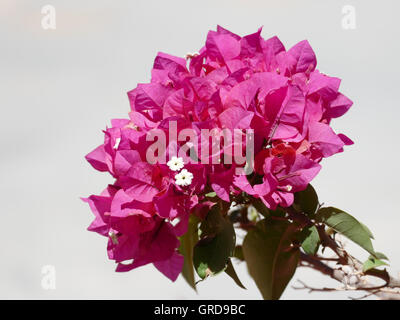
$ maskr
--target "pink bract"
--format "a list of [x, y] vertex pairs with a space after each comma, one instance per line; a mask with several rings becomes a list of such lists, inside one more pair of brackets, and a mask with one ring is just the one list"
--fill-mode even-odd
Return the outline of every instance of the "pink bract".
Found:
[[[320, 163], [322, 159], [343, 151], [343, 147], [353, 143], [346, 135], [335, 133], [330, 124], [332, 119], [342, 116], [352, 106], [352, 101], [339, 92], [340, 79], [325, 75], [316, 69], [317, 63], [316, 57], [309, 43], [305, 39], [287, 50], [277, 37], [264, 40], [261, 36], [261, 28], [255, 33], [241, 37], [219, 26], [216, 31], [209, 31], [205, 45], [195, 54], [182, 58], [160, 53], [155, 57], [150, 83], [140, 84], [127, 94], [132, 108], [127, 119], [113, 119], [111, 128], [104, 130], [105, 142], [87, 155], [86, 159], [96, 170], [109, 172], [115, 180], [99, 195], [93, 195], [85, 199], [96, 217], [88, 229], [108, 238], [108, 256], [118, 264], [117, 271], [127, 271], [152, 262], [156, 268], [174, 282], [183, 267], [183, 256], [178, 253], [179, 237], [186, 232], [189, 215], [199, 213], [209, 206], [205, 194], [213, 190], [222, 201], [231, 202], [231, 196], [243, 192], [260, 199], [270, 209], [292, 205], [295, 192], [304, 190], [321, 169]], [[246, 175], [238, 175], [234, 169], [245, 164], [204, 163], [191, 163], [190, 158], [185, 158], [185, 167], [194, 175], [190, 186], [180, 186], [175, 179], [176, 172], [171, 171], [163, 162], [150, 163], [146, 161], [146, 152], [153, 141], [147, 141], [146, 136], [149, 131], [157, 129], [169, 134], [169, 124], [172, 120], [176, 122], [178, 131], [189, 128], [198, 133], [202, 129], [254, 129], [254, 150], [255, 156], [253, 177], [259, 178], [257, 184], [251, 183]], [[168, 147], [175, 143], [166, 139], [167, 162], [170, 154]]]

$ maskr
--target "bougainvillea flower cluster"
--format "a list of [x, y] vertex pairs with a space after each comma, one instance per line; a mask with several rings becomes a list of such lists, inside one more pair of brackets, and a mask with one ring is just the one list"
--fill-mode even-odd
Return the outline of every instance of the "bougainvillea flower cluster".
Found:
[[[118, 263], [117, 271], [126, 271], [150, 263], [174, 282], [181, 271], [184, 258], [178, 253], [179, 237], [186, 232], [190, 213], [200, 215], [211, 205], [205, 193], [214, 192], [220, 200], [231, 203], [234, 196], [243, 193], [259, 199], [270, 209], [292, 206], [295, 192], [304, 190], [320, 170], [322, 159], [343, 151], [343, 147], [353, 142], [343, 134], [336, 134], [330, 125], [331, 120], [344, 114], [353, 103], [339, 91], [340, 79], [328, 76], [318, 71], [316, 57], [308, 42], [304, 40], [287, 50], [277, 37], [264, 40], [259, 29], [256, 33], [241, 37], [219, 26], [216, 31], [209, 31], [205, 45], [198, 52], [182, 58], [160, 53], [155, 57], [150, 83], [140, 84], [128, 93], [131, 109], [128, 119], [115, 119], [111, 121], [112, 126], [104, 131], [104, 143], [85, 157], [95, 169], [110, 173], [115, 180], [99, 195], [93, 195], [85, 199], [96, 217], [88, 229], [108, 238], [108, 257]], [[196, 161], [189, 155], [180, 156], [172, 151], [189, 145], [185, 142], [170, 138], [171, 122], [178, 132], [189, 129], [198, 134], [197, 143], [203, 144], [202, 129], [224, 129], [244, 131], [250, 129], [253, 133], [254, 160], [250, 162]], [[155, 142], [147, 137], [152, 130], [164, 132], [166, 137], [164, 154], [166, 161], [148, 161], [147, 154]], [[234, 169], [251, 165], [252, 174], [240, 174]], [[227, 149], [223, 148], [219, 155], [225, 155]], [[205, 158], [215, 156], [212, 151]]]

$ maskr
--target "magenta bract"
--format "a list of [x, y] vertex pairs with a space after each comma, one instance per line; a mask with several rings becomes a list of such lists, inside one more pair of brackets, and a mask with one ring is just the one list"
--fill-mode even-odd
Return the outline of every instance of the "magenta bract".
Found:
[[[264, 41], [260, 30], [243, 38], [218, 26], [217, 31], [209, 31], [205, 45], [198, 53], [189, 55], [184, 59], [160, 52], [155, 59], [150, 83], [140, 84], [127, 94], [132, 108], [127, 119], [113, 119], [111, 128], [106, 128], [104, 143], [85, 157], [96, 170], [109, 172], [115, 180], [100, 196], [93, 195], [86, 199], [96, 218], [88, 229], [108, 237], [108, 257], [118, 263], [117, 271], [126, 271], [150, 263], [174, 282], [183, 267], [183, 256], [178, 253], [179, 237], [186, 232], [189, 215], [201, 212], [209, 206], [205, 194], [213, 190], [222, 201], [231, 202], [231, 196], [243, 192], [260, 199], [270, 209], [292, 205], [295, 192], [303, 190], [321, 169], [320, 160], [342, 151], [344, 146], [354, 143], [343, 134], [336, 134], [330, 125], [331, 120], [344, 114], [353, 103], [339, 91], [340, 79], [324, 75], [316, 69], [317, 63], [314, 51], [305, 39], [286, 51], [277, 36]], [[176, 163], [159, 161], [149, 163], [147, 154], [155, 140], [148, 140], [148, 134], [156, 129], [166, 135], [163, 154], [168, 162], [173, 151], [188, 145], [185, 141], [171, 139], [170, 124], [173, 120], [179, 133], [186, 129], [199, 135], [194, 142], [200, 146], [205, 143], [201, 130], [224, 129], [244, 131], [250, 128], [254, 133], [254, 161], [246, 164], [252, 168], [253, 182], [246, 175], [238, 174], [235, 169], [245, 167], [245, 163], [220, 161], [216, 163], [208, 160], [229, 154], [239, 144], [234, 140], [216, 153], [211, 147], [199, 154], [200, 163], [187, 154], [175, 159]]]

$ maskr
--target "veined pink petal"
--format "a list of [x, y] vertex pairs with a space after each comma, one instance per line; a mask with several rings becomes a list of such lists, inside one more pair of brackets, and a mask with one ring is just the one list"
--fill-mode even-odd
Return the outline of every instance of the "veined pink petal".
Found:
[[107, 161], [107, 155], [106, 153], [103, 145], [102, 145], [100, 146], [99, 146], [87, 155], [85, 157], [86, 159], [96, 170], [101, 171], [108, 171], [109, 167]]
[[239, 107], [234, 107], [227, 109], [219, 115], [219, 121], [222, 129], [226, 128], [231, 129], [245, 129], [250, 128], [250, 124], [254, 115], [254, 113], [243, 109]]
[[303, 40], [291, 48], [288, 52], [297, 62], [295, 66], [294, 73], [302, 72], [306, 72], [306, 71], [310, 72], [314, 70], [317, 64], [317, 62], [315, 54], [307, 40]]
[[228, 61], [238, 56], [240, 52], [240, 44], [238, 40], [230, 34], [214, 32], [215, 31], [209, 31], [206, 42], [207, 54], [213, 59], [218, 59], [221, 61]]
[[336, 135], [333, 131], [329, 125], [322, 123], [318, 122], [314, 122], [309, 124], [309, 142], [315, 145], [317, 145], [321, 152], [324, 157], [328, 157], [340, 151], [344, 145], [344, 143], [341, 138]]

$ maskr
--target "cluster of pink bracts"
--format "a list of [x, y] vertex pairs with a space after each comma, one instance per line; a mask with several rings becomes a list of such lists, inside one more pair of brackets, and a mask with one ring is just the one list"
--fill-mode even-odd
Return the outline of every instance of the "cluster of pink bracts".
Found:
[[[155, 59], [151, 75], [151, 83], [138, 85], [134, 90], [128, 92], [131, 108], [128, 119], [112, 120], [112, 127], [106, 130], [104, 143], [86, 156], [90, 164], [99, 171], [108, 171], [116, 180], [99, 195], [93, 195], [85, 200], [95, 215], [95, 219], [88, 229], [108, 237], [108, 256], [118, 263], [117, 271], [126, 271], [150, 263], [174, 282], [181, 271], [184, 258], [178, 252], [179, 242], [178, 238], [186, 232], [190, 213], [197, 214], [210, 205], [204, 194], [213, 190], [221, 200], [231, 202], [231, 196], [244, 192], [263, 201], [267, 207], [274, 209], [278, 206], [287, 207], [293, 203], [294, 193], [305, 189], [307, 185], [319, 172], [321, 159], [342, 151], [344, 145], [353, 144], [344, 134], [336, 134], [329, 125], [331, 120], [344, 114], [353, 103], [338, 91], [340, 79], [324, 75], [315, 69], [317, 61], [314, 52], [307, 41], [300, 42], [287, 51], [276, 36], [265, 41], [260, 35], [261, 31], [241, 37], [218, 26], [217, 31], [209, 31], [206, 44], [198, 53], [189, 55], [186, 59], [159, 53]], [[237, 175], [233, 168], [238, 164], [213, 164], [191, 163], [189, 159], [174, 158], [176, 163], [149, 163], [146, 159], [146, 151], [153, 141], [147, 141], [146, 134], [154, 128], [163, 129], [168, 137], [168, 123], [173, 120], [177, 123], [178, 131], [187, 128], [197, 131], [204, 128], [254, 129], [254, 174], [259, 178], [257, 184], [250, 183], [246, 175]]]

